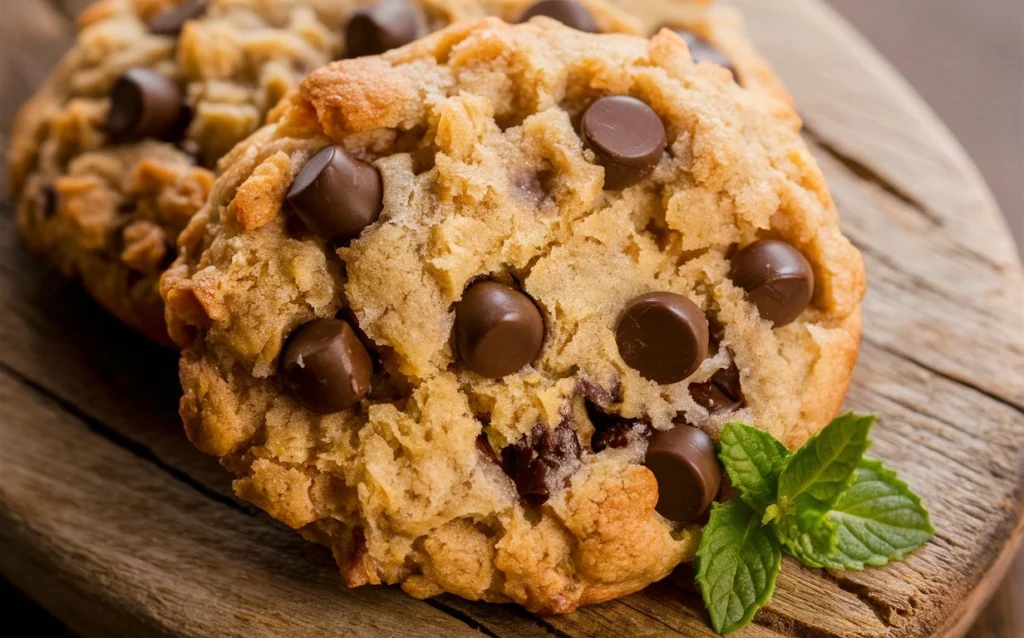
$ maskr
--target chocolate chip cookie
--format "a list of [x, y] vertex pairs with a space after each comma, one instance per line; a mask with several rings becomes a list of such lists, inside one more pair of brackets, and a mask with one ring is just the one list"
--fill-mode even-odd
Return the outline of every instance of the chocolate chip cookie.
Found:
[[667, 28], [652, 37], [586, 33], [544, 18], [513, 26], [493, 18], [453, 26], [384, 55], [335, 62], [313, 73], [272, 113], [272, 123], [234, 149], [204, 206], [179, 237], [179, 258], [160, 281], [171, 333], [181, 348], [182, 415], [189, 438], [236, 474], [236, 493], [332, 551], [349, 586], [396, 582], [417, 598], [449, 592], [471, 599], [517, 602], [536, 612], [561, 613], [638, 590], [693, 557], [709, 505], [724, 488], [713, 442], [726, 422], [743, 419], [796, 446], [833, 416], [843, 399], [857, 352], [864, 278], [860, 256], [842, 234], [833, 202], [806, 146], [769, 95], [741, 89], [727, 68], [694, 63], [684, 38]]
[[535, 3], [522, 0], [105, 0], [89, 7], [80, 18], [77, 40], [46, 85], [22, 110], [16, 123], [10, 157], [19, 226], [30, 245], [70, 277], [80, 279], [92, 294], [123, 321], [159, 341], [168, 341], [156, 281], [173, 257], [176, 236], [207, 197], [218, 160], [262, 123], [267, 112], [311, 70], [333, 59], [381, 53], [458, 20], [498, 13], [513, 22], [535, 15], [554, 16], [583, 29], [647, 34], [663, 23], [691, 29], [695, 52], [711, 42], [728, 56], [743, 84], [784, 97], [776, 82], [764, 82], [767, 67], [754, 55], [728, 12], [711, 10], [701, 1], [651, 0], [634, 15], [604, 0], [548, 0]]

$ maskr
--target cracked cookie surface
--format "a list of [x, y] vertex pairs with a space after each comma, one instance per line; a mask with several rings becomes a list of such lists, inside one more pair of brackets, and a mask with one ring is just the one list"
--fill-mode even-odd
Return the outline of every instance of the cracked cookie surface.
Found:
[[[168, 342], [157, 285], [158, 276], [175, 257], [173, 247], [178, 234], [207, 196], [218, 159], [258, 127], [275, 103], [313, 69], [345, 55], [347, 27], [356, 11], [363, 10], [361, 33], [371, 33], [388, 47], [462, 19], [474, 19], [489, 13], [515, 22], [533, 3], [522, 0], [431, 0], [371, 2], [364, 0], [104, 0], [88, 7], [79, 19], [77, 40], [41, 91], [21, 110], [15, 127], [9, 166], [17, 203], [18, 225], [30, 245], [68, 276], [81, 280], [92, 295], [124, 322], [159, 341]], [[600, 30], [647, 34], [663, 23], [686, 28], [729, 55], [742, 82], [786, 100], [780, 85], [746, 41], [734, 13], [710, 9], [704, 0], [650, 0], [635, 8], [601, 0], [586, 0], [587, 9]], [[119, 77], [134, 69], [147, 69], [173, 82], [180, 89], [185, 121], [181, 127], [136, 139], [113, 139], [109, 131], [110, 95]], [[385, 5], [413, 7], [407, 30], [380, 29], [367, 10]]]
[[490, 19], [455, 25], [383, 56], [335, 62], [315, 72], [276, 109], [271, 123], [231, 152], [207, 202], [179, 238], [179, 258], [161, 280], [171, 333], [181, 347], [182, 415], [189, 438], [236, 474], [235, 491], [307, 537], [331, 548], [348, 585], [398, 583], [414, 597], [450, 592], [471, 599], [517, 602], [536, 612], [559, 613], [638, 590], [694, 555], [707, 502], [716, 496], [721, 476], [711, 443], [725, 422], [743, 419], [795, 447], [838, 411], [856, 358], [864, 277], [860, 256], [840, 232], [838, 215], [809, 151], [771, 96], [742, 89], [722, 67], [694, 63], [681, 36], [665, 29], [651, 38], [580, 33], [545, 18], [515, 26]]

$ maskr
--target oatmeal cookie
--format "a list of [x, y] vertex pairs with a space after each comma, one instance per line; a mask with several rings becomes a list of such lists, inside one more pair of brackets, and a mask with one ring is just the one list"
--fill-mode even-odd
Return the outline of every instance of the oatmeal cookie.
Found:
[[638, 590], [694, 556], [703, 519], [722, 482], [713, 442], [725, 422], [743, 419], [795, 447], [829, 420], [843, 399], [857, 352], [864, 273], [859, 254], [841, 233], [837, 213], [817, 166], [796, 130], [776, 116], [774, 98], [740, 88], [723, 67], [694, 63], [682, 37], [666, 28], [651, 38], [588, 34], [543, 18], [513, 26], [491, 18], [451, 27], [381, 56], [335, 62], [313, 73], [275, 112], [271, 123], [231, 152], [206, 204], [179, 237], [179, 258], [160, 281], [171, 333], [181, 347], [182, 415], [189, 439], [236, 474], [235, 492], [331, 550], [348, 585], [398, 583], [415, 597], [451, 592], [470, 599], [517, 602], [536, 612], [559, 613]]
[[751, 51], [730, 14], [706, 8], [702, 0], [651, 0], [634, 16], [603, 0], [586, 0], [586, 7], [567, 0], [534, 3], [520, 0], [230, 0], [105, 0], [89, 7], [80, 18], [78, 39], [42, 90], [22, 109], [14, 129], [10, 166], [20, 228], [30, 245], [70, 277], [79, 278], [96, 298], [123, 321], [159, 341], [168, 342], [156, 281], [173, 258], [175, 237], [206, 198], [218, 160], [262, 123], [268, 110], [309, 71], [339, 57], [380, 53], [457, 20], [497, 13], [512, 21], [533, 15], [554, 15], [570, 22], [581, 17], [596, 29], [648, 34], [659, 23], [692, 29], [694, 51], [705, 50], [718, 62], [728, 64], [711, 46], [733, 57], [739, 79], [755, 90], [775, 91], [779, 85], [763, 81], [766, 66]]

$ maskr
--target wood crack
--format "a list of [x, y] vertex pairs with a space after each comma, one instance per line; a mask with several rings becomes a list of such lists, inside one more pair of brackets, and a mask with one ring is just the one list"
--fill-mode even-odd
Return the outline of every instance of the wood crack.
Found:
[[991, 399], [1009, 408], [1024, 417], [1024, 404], [1019, 404], [1013, 400], [1004, 398], [967, 380], [959, 378], [927, 364], [885, 343], [871, 339], [866, 336], [861, 336], [864, 341], [924, 370], [943, 379], [974, 391]]
[[193, 478], [183, 471], [163, 461], [148, 447], [126, 436], [115, 429], [83, 411], [79, 407], [57, 395], [38, 383], [24, 375], [4, 362], [0, 361], [0, 372], [4, 373], [58, 405], [60, 409], [72, 416], [82, 423], [93, 433], [105, 439], [112, 444], [147, 462], [206, 497], [247, 515], [254, 516], [254, 512], [240, 503], [213, 490]]
[[888, 629], [893, 628], [892, 616], [894, 614], [903, 616], [907, 613], [871, 596], [870, 588], [854, 581], [838, 576], [831, 570], [822, 570], [823, 576], [836, 584], [839, 588], [855, 597], [862, 603], [869, 608], [881, 624]]
[[[443, 598], [429, 598], [421, 601], [463, 623], [471, 628], [493, 638], [501, 638], [515, 634], [498, 633], [489, 627], [486, 621], [475, 618], [472, 614], [446, 602]], [[529, 613], [523, 609], [516, 606], [509, 610], [525, 622], [529, 623], [547, 635], [553, 638], [575, 638], [570, 634], [566, 633], [552, 626], [542, 618]], [[464, 602], [472, 605], [472, 601], [464, 601]]]
[[441, 601], [436, 599], [429, 598], [422, 601], [429, 606], [463, 623], [469, 627], [491, 638], [502, 638], [492, 631], [481, 623], [465, 613], [452, 607], [448, 606]]
[[873, 183], [887, 193], [905, 204], [921, 215], [934, 227], [944, 227], [944, 220], [925, 205], [871, 167], [857, 159], [841, 151], [834, 145], [826, 140], [805, 124], [803, 131], [804, 135], [819, 148], [860, 178]]

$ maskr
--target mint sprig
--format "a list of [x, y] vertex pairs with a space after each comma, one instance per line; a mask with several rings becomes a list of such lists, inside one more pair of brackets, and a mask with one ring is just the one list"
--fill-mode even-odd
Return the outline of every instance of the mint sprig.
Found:
[[760, 516], [740, 501], [714, 504], [697, 556], [699, 563], [696, 580], [700, 586], [716, 632], [724, 634], [737, 630], [748, 624], [757, 610], [771, 598], [781, 563], [781, 547], [771, 529], [760, 524]]
[[870, 443], [868, 435], [876, 417], [848, 413], [837, 418], [792, 455], [771, 435], [737, 422], [724, 426], [718, 455], [740, 499], [714, 505], [697, 554], [697, 578], [714, 630], [725, 635], [743, 627], [771, 597], [781, 564], [781, 552], [785, 551], [808, 566], [858, 570], [905, 558], [934, 535], [927, 510], [906, 484], [880, 462], [862, 458]]
[[921, 501], [895, 473], [876, 460], [863, 459], [856, 470], [856, 479], [841, 495], [829, 514], [829, 519], [838, 527], [838, 540], [835, 553], [827, 556], [809, 556], [810, 560], [824, 567], [852, 570], [883, 566], [894, 560], [901, 560], [934, 535], [928, 512]]
[[773, 525], [782, 543], [793, 556], [801, 558], [806, 555], [829, 556], [835, 551], [838, 540], [837, 529], [828, 514], [842, 493], [854, 480], [856, 468], [870, 444], [868, 433], [875, 420], [875, 416], [859, 416], [849, 412], [833, 420], [827, 427], [807, 441], [788, 461], [778, 479], [778, 516]]
[[764, 514], [766, 509], [775, 503], [778, 489], [778, 478], [790, 453], [782, 444], [769, 434], [738, 422], [732, 422], [725, 425], [721, 436], [719, 454], [733, 487], [739, 491], [743, 501], [759, 513]]

